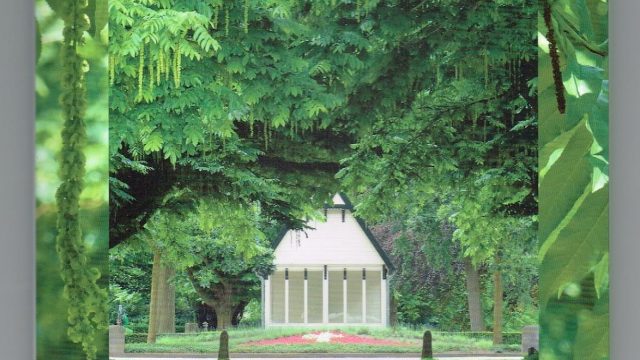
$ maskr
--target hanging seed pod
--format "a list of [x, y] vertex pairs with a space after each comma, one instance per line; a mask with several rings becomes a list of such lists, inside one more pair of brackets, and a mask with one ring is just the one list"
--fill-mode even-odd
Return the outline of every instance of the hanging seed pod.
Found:
[[264, 143], [265, 151], [268, 150], [268, 124], [266, 121], [264, 122], [263, 131]]
[[212, 23], [213, 30], [218, 28], [219, 18], [219, 14], [220, 6], [215, 6], [214, 9], [214, 17]]
[[543, 14], [544, 22], [547, 27], [547, 41], [549, 41], [549, 57], [551, 57], [551, 66], [553, 70], [553, 80], [556, 92], [556, 100], [560, 114], [564, 114], [567, 106], [567, 102], [564, 96], [564, 85], [562, 82], [562, 73], [560, 70], [560, 55], [558, 55], [558, 48], [551, 18], [551, 6], [547, 0], [540, 0], [543, 4]]
[[246, 34], [248, 33], [249, 25], [249, 0], [245, 0], [244, 3], [244, 33]]
[[177, 60], [178, 60], [177, 70], [178, 82], [178, 87], [181, 83], [181, 79], [182, 63], [182, 52], [179, 46], [178, 51], [178, 56]]
[[170, 52], [166, 54], [163, 54], [163, 63], [164, 67], [165, 81], [169, 81], [171, 65], [171, 56]]
[[141, 47], [139, 54], [138, 80], [138, 89], [137, 102], [141, 101], [143, 94], [144, 71], [145, 55], [145, 46], [144, 43]]
[[109, 77], [110, 85], [114, 85], [115, 81], [115, 59], [116, 59], [114, 55], [110, 55], [109, 58]]
[[61, 133], [62, 145], [59, 155], [58, 172], [60, 183], [55, 195], [57, 210], [57, 230], [55, 246], [58, 257], [61, 278], [64, 284], [63, 295], [68, 302], [66, 309], [68, 339], [81, 346], [87, 360], [94, 360], [97, 356], [97, 345], [105, 330], [108, 320], [105, 316], [107, 297], [106, 291], [98, 286], [97, 282], [101, 275], [99, 271], [89, 263], [81, 228], [82, 222], [80, 215], [80, 196], [84, 187], [83, 180], [85, 176], [85, 149], [87, 136], [84, 118], [87, 106], [87, 90], [85, 74], [86, 61], [77, 49], [84, 44], [84, 34], [89, 28], [89, 22], [85, 14], [87, 10], [86, 0], [69, 0], [60, 3], [61, 9], [60, 13], [64, 23], [63, 34], [60, 50], [60, 107], [64, 121]]
[[149, 78], [149, 91], [152, 95], [154, 89], [155, 81], [154, 65], [152, 60], [150, 56], [148, 64]]
[[161, 49], [160, 51], [159, 49], [157, 58], [156, 75], [156, 82], [159, 87], [160, 84], [163, 67], [162, 61], [163, 59], [163, 53]]
[[484, 75], [485, 85], [485, 89], [488, 88], [489, 80], [489, 62], [488, 57], [487, 50], [485, 49], [483, 57], [484, 63]]
[[229, 30], [230, 16], [229, 9], [227, 6], [225, 9], [225, 36], [229, 37]]
[[173, 68], [174, 82], [175, 87], [177, 88], [180, 86], [181, 80], [180, 78], [181, 74], [181, 55], [180, 44], [178, 43], [174, 52]]

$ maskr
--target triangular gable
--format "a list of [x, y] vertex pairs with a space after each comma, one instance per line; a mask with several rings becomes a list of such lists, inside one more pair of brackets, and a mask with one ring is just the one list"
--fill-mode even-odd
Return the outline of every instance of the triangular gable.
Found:
[[[333, 204], [325, 204], [325, 209], [342, 209], [349, 210], [350, 216], [354, 218], [362, 231], [377, 253], [383, 261], [390, 272], [394, 272], [395, 268], [389, 256], [388, 255], [366, 225], [364, 221], [353, 214], [353, 207], [347, 196], [342, 193], [338, 193], [333, 198]], [[288, 232], [288, 228], [283, 228], [278, 236], [274, 244], [274, 248], [276, 250]]]

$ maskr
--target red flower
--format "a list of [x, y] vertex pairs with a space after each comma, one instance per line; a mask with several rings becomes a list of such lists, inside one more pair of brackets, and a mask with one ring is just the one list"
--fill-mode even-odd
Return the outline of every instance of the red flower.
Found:
[[[329, 343], [338, 344], [359, 344], [370, 345], [393, 346], [402, 346], [411, 345], [406, 342], [391, 340], [379, 339], [372, 337], [348, 334], [340, 331], [330, 331]], [[319, 335], [324, 332], [313, 332], [305, 335], [297, 335], [278, 338], [247, 342], [243, 345], [258, 346], [281, 345], [308, 344], [318, 343], [317, 337], [309, 336], [307, 335]]]

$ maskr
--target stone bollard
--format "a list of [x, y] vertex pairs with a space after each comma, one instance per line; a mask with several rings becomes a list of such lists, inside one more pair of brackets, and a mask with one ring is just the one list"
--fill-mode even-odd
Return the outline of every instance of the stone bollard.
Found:
[[209, 326], [208, 321], [207, 323], [206, 321], [202, 323], [203, 332], [204, 330], [205, 332], [209, 330]]
[[432, 359], [433, 357], [432, 344], [432, 336], [431, 332], [428, 330], [424, 332], [421, 359]]
[[218, 356], [218, 360], [229, 360], [229, 338], [228, 334], [226, 330], [222, 330], [220, 337], [219, 351]]
[[124, 327], [119, 325], [109, 325], [109, 355], [123, 355], [125, 351], [125, 336]]
[[535, 350], [539, 351], [539, 326], [525, 326], [522, 331], [522, 344], [521, 349], [522, 353], [528, 353], [531, 348], [535, 349]]

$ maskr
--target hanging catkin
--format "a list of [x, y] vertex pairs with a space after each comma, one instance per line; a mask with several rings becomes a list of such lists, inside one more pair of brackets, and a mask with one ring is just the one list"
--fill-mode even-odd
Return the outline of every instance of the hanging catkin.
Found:
[[177, 89], [180, 86], [181, 80], [181, 55], [180, 44], [178, 43], [174, 52], [173, 70], [174, 80], [174, 84]]
[[549, 54], [551, 59], [555, 89], [558, 110], [562, 114], [564, 114], [566, 109], [566, 100], [564, 94], [564, 85], [562, 81], [562, 74], [560, 68], [560, 62], [556, 40], [552, 21], [551, 6], [547, 0], [540, 0], [543, 4], [543, 16], [547, 30], [546, 38], [549, 43]]
[[138, 78], [138, 94], [136, 100], [136, 101], [140, 102], [143, 96], [143, 90], [144, 74], [145, 52], [145, 45], [143, 44], [139, 52], [139, 57]]
[[489, 63], [487, 50], [485, 49], [483, 57], [484, 63], [484, 75], [485, 85], [485, 89], [488, 88], [489, 80]]
[[155, 81], [154, 66], [151, 57], [149, 57], [148, 67], [149, 75], [149, 90], [150, 94], [152, 94], [154, 89]]
[[114, 55], [110, 55], [109, 58], [109, 77], [110, 85], [114, 85], [115, 81], [115, 57]]
[[170, 73], [171, 65], [171, 58], [170, 53], [166, 53], [168, 54], [163, 54], [163, 63], [164, 67], [165, 81], [168, 82], [169, 82]]
[[164, 67], [163, 66], [162, 59], [163, 61], [163, 53], [161, 49], [159, 50], [158, 51], [157, 61], [156, 70], [156, 84], [160, 86], [162, 71]]
[[64, 9], [59, 13], [64, 22], [63, 39], [61, 50], [61, 65], [62, 71], [60, 104], [64, 119], [64, 123], [61, 135], [62, 139], [62, 146], [59, 163], [59, 175], [61, 183], [56, 193], [57, 215], [57, 227], [56, 250], [59, 258], [61, 274], [64, 284], [64, 296], [68, 301], [67, 317], [69, 324], [67, 331], [69, 339], [75, 343], [80, 343], [88, 360], [96, 359], [97, 353], [96, 340], [106, 329], [106, 292], [95, 283], [101, 276], [100, 272], [89, 264], [81, 232], [79, 199], [83, 188], [83, 180], [85, 173], [85, 157], [83, 150], [86, 140], [86, 131], [83, 119], [87, 105], [84, 72], [85, 61], [78, 52], [78, 47], [84, 43], [83, 33], [89, 29], [89, 24], [85, 15], [86, 9], [86, 0], [70, 0], [61, 3]]
[[229, 37], [229, 31], [230, 17], [229, 10], [228, 6], [226, 7], [225, 8], [225, 36]]
[[215, 6], [214, 9], [214, 19], [213, 17], [212, 25], [213, 29], [218, 29], [219, 15], [220, 6]]
[[244, 29], [244, 33], [247, 34], [248, 33], [249, 25], [249, 0], [245, 0], [244, 3], [244, 23], [243, 25]]

